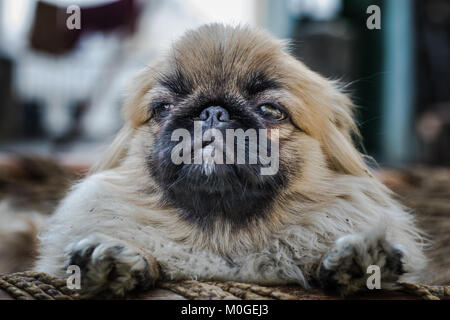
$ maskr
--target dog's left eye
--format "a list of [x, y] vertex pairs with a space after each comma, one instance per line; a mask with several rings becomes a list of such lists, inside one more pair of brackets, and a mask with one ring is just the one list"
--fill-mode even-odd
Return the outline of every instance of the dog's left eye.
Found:
[[174, 105], [169, 103], [158, 103], [153, 106], [153, 111], [154, 117], [159, 118], [161, 118], [167, 116], [169, 113], [174, 107]]
[[281, 121], [287, 118], [287, 114], [278, 108], [272, 105], [268, 104], [265, 104], [258, 107], [259, 112], [266, 120], [273, 121]]

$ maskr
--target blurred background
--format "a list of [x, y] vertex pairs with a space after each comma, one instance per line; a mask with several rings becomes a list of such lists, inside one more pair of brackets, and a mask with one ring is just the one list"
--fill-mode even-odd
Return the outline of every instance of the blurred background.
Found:
[[[188, 29], [211, 21], [263, 27], [275, 36], [291, 40], [293, 53], [311, 68], [329, 78], [340, 80], [358, 106], [358, 120], [366, 150], [379, 164], [376, 174], [401, 197], [401, 201], [417, 213], [419, 224], [435, 243], [429, 255], [431, 263], [427, 273], [429, 283], [450, 285], [450, 86], [450, 0], [142, 0], [0, 0], [0, 273], [25, 270], [30, 267], [37, 248], [36, 236], [55, 207], [73, 182], [81, 177], [109, 143], [121, 125], [120, 109], [126, 87], [135, 73], [142, 68]], [[80, 7], [80, 29], [68, 29], [66, 22], [74, 23], [71, 4]], [[380, 29], [369, 29], [367, 23], [377, 25], [375, 11], [367, 11], [373, 5], [380, 9]]]
[[[415, 164], [448, 166], [450, 162], [450, 1], [443, 0], [133, 0], [0, 0], [0, 159], [16, 152], [50, 155], [66, 163], [84, 166], [91, 164], [121, 125], [120, 108], [125, 87], [133, 75], [186, 30], [208, 22], [243, 23], [262, 27], [278, 37], [291, 39], [294, 53], [310, 67], [325, 76], [343, 81], [359, 108], [358, 117], [367, 152], [383, 167], [400, 167]], [[74, 3], [81, 8], [81, 29], [68, 30], [66, 22], [71, 15], [66, 9]], [[366, 9], [371, 5], [378, 5], [381, 15], [381, 29], [368, 29], [366, 23], [371, 15]]]

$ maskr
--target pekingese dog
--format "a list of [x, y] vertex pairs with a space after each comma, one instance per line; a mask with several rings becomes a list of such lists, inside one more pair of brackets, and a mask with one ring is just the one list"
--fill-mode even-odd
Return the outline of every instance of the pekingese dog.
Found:
[[[408, 211], [393, 199], [388, 189], [373, 177], [352, 140], [358, 133], [352, 112], [352, 101], [334, 83], [313, 72], [289, 54], [284, 42], [273, 38], [265, 32], [245, 27], [230, 27], [213, 23], [188, 32], [174, 44], [167, 54], [142, 71], [135, 79], [123, 110], [125, 124], [99, 163], [92, 168], [91, 174], [75, 187], [62, 202], [41, 237], [40, 256], [35, 269], [64, 277], [68, 266], [77, 265], [81, 268], [82, 292], [88, 296], [103, 294], [122, 296], [134, 290], [150, 288], [159, 279], [177, 280], [182, 279], [230, 280], [270, 285], [296, 283], [306, 288], [316, 284], [348, 294], [365, 289], [369, 266], [377, 266], [381, 272], [381, 288], [393, 288], [397, 279], [405, 273], [411, 274], [424, 268], [423, 239]], [[233, 130], [239, 134], [251, 132], [241, 140], [227, 134]], [[194, 136], [190, 143], [179, 139], [183, 134]], [[229, 147], [243, 151], [240, 161]], [[268, 149], [266, 157], [259, 157], [260, 147]], [[205, 157], [203, 152], [212, 146], [214, 150]], [[215, 156], [225, 152], [222, 163]], [[259, 158], [249, 161], [256, 152]], [[205, 138], [207, 131], [215, 133]]]

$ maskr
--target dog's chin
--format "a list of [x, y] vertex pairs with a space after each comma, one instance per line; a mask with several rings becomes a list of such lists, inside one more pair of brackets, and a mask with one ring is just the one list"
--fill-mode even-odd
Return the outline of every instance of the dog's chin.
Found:
[[160, 170], [153, 171], [152, 175], [163, 191], [164, 197], [163, 202], [172, 204], [179, 212], [181, 217], [202, 227], [207, 227], [218, 221], [230, 222], [233, 226], [244, 227], [253, 220], [264, 217], [270, 213], [275, 198], [285, 188], [286, 180], [281, 170], [276, 175], [266, 176], [260, 174], [261, 165], [235, 164], [219, 164], [205, 162], [201, 164], [190, 164], [159, 166]]
[[249, 188], [255, 189], [264, 188], [265, 180], [272, 180], [259, 174], [261, 169], [259, 165], [220, 164], [205, 161], [201, 164], [193, 164], [183, 165], [179, 168], [178, 175], [178, 183], [176, 180], [173, 185], [168, 188], [171, 189], [182, 186], [184, 190], [188, 190], [192, 192], [223, 193], [235, 192], [240, 189]]

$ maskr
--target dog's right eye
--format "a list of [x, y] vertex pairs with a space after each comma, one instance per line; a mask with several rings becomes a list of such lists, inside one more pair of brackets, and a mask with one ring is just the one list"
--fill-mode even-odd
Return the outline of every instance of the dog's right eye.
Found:
[[270, 121], [274, 121], [276, 122], [284, 120], [287, 118], [287, 114], [279, 108], [271, 104], [263, 104], [259, 106], [259, 112], [266, 120]]
[[174, 108], [174, 105], [169, 103], [157, 103], [153, 105], [152, 110], [153, 116], [158, 119], [160, 119], [168, 115], [170, 111]]

